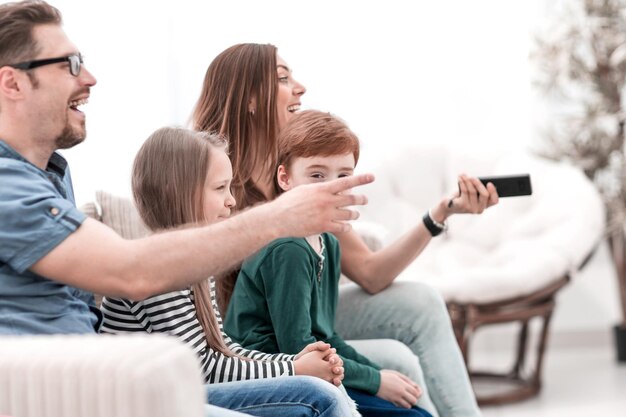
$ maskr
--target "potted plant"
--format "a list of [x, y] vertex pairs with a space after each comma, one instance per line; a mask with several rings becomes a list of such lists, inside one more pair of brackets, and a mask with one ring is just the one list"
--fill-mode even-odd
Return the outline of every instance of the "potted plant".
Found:
[[569, 3], [547, 29], [537, 36], [532, 58], [539, 68], [535, 84], [545, 96], [558, 101], [561, 114], [553, 118], [550, 126], [543, 135], [546, 139], [541, 153], [554, 159], [566, 159], [581, 167], [589, 178], [593, 180], [603, 197], [606, 206], [607, 218], [606, 237], [610, 245], [619, 281], [619, 288], [622, 311], [622, 320], [614, 329], [619, 362], [626, 361], [626, 180], [625, 130], [626, 111], [623, 103], [626, 77], [626, 0], [577, 0]]

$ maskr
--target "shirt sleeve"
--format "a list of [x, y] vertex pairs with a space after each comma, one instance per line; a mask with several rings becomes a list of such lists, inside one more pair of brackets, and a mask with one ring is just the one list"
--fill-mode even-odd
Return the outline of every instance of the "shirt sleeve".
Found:
[[216, 320], [223, 339], [228, 349], [236, 356], [228, 356], [209, 347], [205, 352], [199, 352], [203, 359], [203, 369], [207, 383], [217, 383], [295, 375], [292, 355], [278, 354], [268, 354], [258, 351], [246, 349], [237, 343], [233, 342], [229, 336], [224, 332], [222, 319], [216, 301], [214, 281], [211, 277], [209, 285], [211, 301]]
[[150, 321], [150, 317], [143, 313], [143, 308], [141, 303], [118, 298], [104, 297], [100, 307], [103, 317], [103, 321], [99, 332], [113, 334], [127, 332], [152, 332]]
[[[7, 264], [17, 272], [22, 273], [43, 257], [64, 240], [82, 224], [87, 216], [76, 208], [73, 201], [63, 198], [59, 192], [50, 181], [24, 168], [23, 163], [5, 158], [0, 158], [0, 228], [0, 261]], [[68, 180], [64, 186], [71, 186]]]
[[259, 359], [253, 351], [248, 351], [249, 356], [241, 355], [236, 346], [228, 345], [237, 356], [227, 356], [208, 347], [206, 354], [207, 360], [204, 372], [207, 383], [216, 383], [255, 379], [271, 378], [291, 375], [295, 374], [292, 361]]
[[204, 331], [197, 317], [195, 307], [188, 289], [155, 296], [139, 302], [112, 298], [104, 298], [102, 307], [105, 318], [102, 331], [106, 333], [118, 333], [144, 331], [149, 333], [158, 332], [172, 335], [190, 347], [196, 353], [206, 383], [218, 383], [252, 379], [269, 378], [295, 374], [291, 355], [272, 355], [244, 349], [239, 345], [233, 342], [223, 332], [221, 318], [215, 307], [214, 294], [211, 289], [212, 303], [220, 331], [226, 344], [236, 356], [229, 356], [208, 345]]
[[299, 352], [309, 344], [317, 341], [312, 332], [311, 307], [312, 299], [311, 295], [314, 272], [306, 249], [291, 243], [283, 243], [275, 247], [266, 257], [259, 267], [258, 275], [262, 278], [271, 322], [273, 327], [279, 351], [284, 352]]

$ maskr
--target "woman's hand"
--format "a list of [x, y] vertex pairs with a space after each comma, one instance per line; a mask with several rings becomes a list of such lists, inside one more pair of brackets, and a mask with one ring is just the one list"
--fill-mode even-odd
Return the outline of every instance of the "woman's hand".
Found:
[[480, 214], [487, 208], [492, 206], [498, 203], [498, 194], [494, 185], [489, 182], [486, 187], [478, 178], [460, 174], [458, 180], [459, 190], [455, 192], [452, 196], [441, 201], [431, 212], [433, 220], [442, 223], [452, 214], [459, 213], [465, 213]]

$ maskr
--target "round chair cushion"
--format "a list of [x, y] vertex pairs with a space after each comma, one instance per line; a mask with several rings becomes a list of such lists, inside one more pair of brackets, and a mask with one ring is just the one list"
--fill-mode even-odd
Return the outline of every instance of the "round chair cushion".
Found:
[[[567, 164], [546, 160], [526, 153], [504, 154], [486, 160], [472, 159], [471, 155], [451, 155], [440, 149], [435, 158], [432, 151], [416, 150], [404, 152], [396, 162], [377, 171], [377, 188], [368, 195], [371, 206], [364, 211], [362, 218], [366, 221], [378, 223], [387, 229], [387, 234], [379, 234], [382, 240], [389, 243], [419, 222], [423, 213], [438, 202], [443, 196], [451, 195], [456, 185], [456, 174], [463, 172], [478, 176], [508, 175], [530, 173], [533, 192], [531, 196], [504, 198], [480, 215], [455, 215], [450, 218], [448, 232], [433, 239], [424, 251], [400, 276], [398, 280], [419, 280], [430, 284], [440, 290], [446, 300], [462, 303], [487, 303], [530, 294], [575, 271], [600, 240], [604, 229], [604, 206], [597, 190], [579, 169]], [[426, 167], [432, 167], [433, 159], [441, 164], [428, 176], [422, 171], [421, 158], [427, 158]], [[433, 183], [442, 185], [437, 189], [428, 189]], [[430, 184], [422, 189], [422, 182]], [[385, 201], [373, 203], [381, 197]]]

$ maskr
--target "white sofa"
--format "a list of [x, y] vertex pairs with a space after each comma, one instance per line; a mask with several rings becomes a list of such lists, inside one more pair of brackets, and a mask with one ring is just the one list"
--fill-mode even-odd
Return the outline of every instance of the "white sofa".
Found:
[[44, 336], [3, 337], [0, 343], [0, 415], [14, 417], [165, 417], [175, 416], [196, 417], [204, 416], [205, 395], [197, 359], [192, 350], [176, 339], [159, 335], [130, 335], [110, 336], [100, 335], [78, 336]]
[[[533, 192], [531, 196], [505, 198], [481, 215], [455, 215], [449, 219], [449, 230], [443, 235], [434, 238], [422, 254], [397, 279], [428, 283], [439, 290], [448, 304], [457, 337], [474, 381], [480, 404], [489, 404], [515, 401], [535, 395], [540, 390], [542, 360], [547, 341], [548, 325], [556, 301], [555, 296], [588, 258], [602, 238], [605, 224], [604, 205], [596, 189], [580, 170], [567, 164], [546, 160], [522, 151], [459, 152], [440, 146], [416, 146], [399, 150], [372, 169], [377, 177], [376, 182], [364, 188], [370, 203], [361, 209], [361, 218], [354, 227], [371, 242], [389, 243], [420, 221], [423, 214], [443, 197], [457, 190], [457, 175], [464, 172], [478, 177], [530, 173]], [[516, 362], [511, 369], [502, 373], [472, 370], [469, 364], [469, 345], [473, 334], [481, 325], [520, 322], [520, 331]], [[530, 320], [541, 321], [535, 363], [529, 367], [527, 362], [531, 327]], [[497, 387], [512, 383], [512, 389], [482, 392], [481, 381], [486, 380], [491, 384], [495, 377]]]

